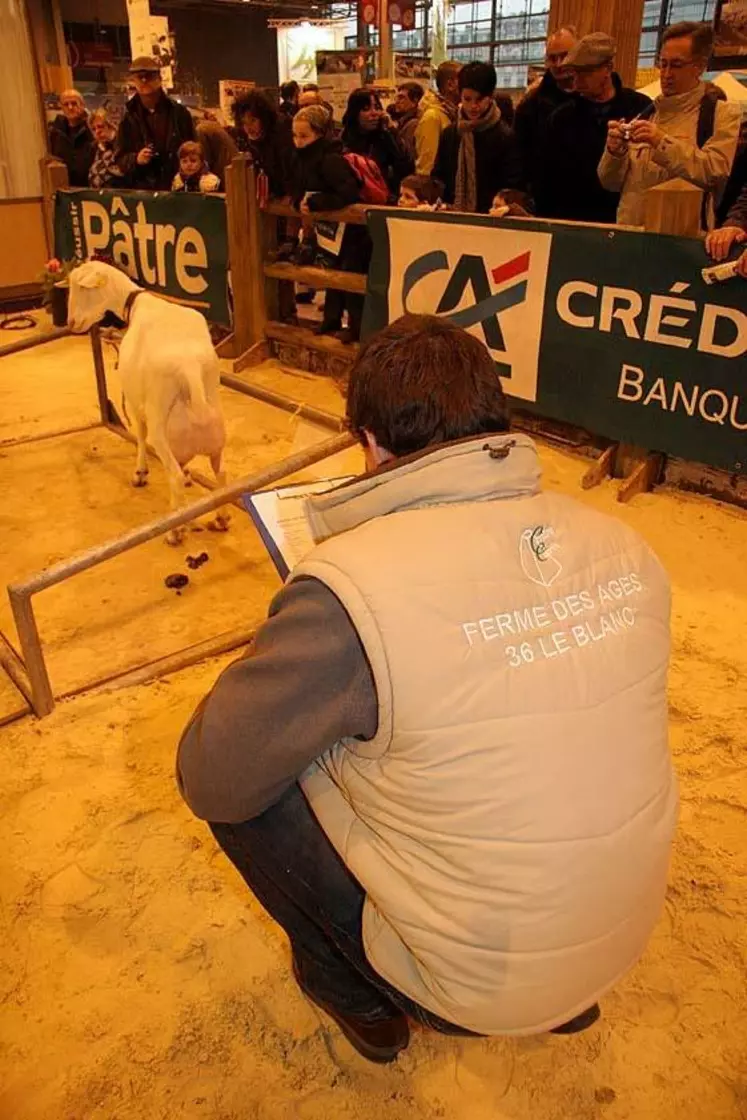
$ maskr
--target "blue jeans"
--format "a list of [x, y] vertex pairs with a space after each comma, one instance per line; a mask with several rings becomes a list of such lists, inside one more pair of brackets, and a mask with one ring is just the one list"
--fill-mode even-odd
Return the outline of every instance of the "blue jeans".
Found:
[[467, 1035], [473, 1033], [450, 1023], [417, 1004], [378, 975], [367, 960], [362, 940], [362, 918], [365, 893], [330, 843], [296, 783], [275, 804], [253, 820], [238, 824], [210, 823], [215, 838], [264, 908], [287, 933], [298, 969], [310, 990], [341, 1013], [375, 1020], [393, 1011], [392, 1005], [416, 1021], [441, 1033]]

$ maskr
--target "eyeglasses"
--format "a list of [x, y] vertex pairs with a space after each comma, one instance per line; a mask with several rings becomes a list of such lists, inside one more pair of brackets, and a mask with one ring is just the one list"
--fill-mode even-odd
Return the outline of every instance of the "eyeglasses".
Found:
[[561, 52], [559, 53], [551, 53], [546, 55], [546, 61], [551, 65], [560, 65], [564, 63], [568, 55], [568, 52]]
[[152, 80], [159, 76], [159, 71], [138, 71], [132, 73], [132, 76], [142, 81]]
[[679, 71], [692, 64], [697, 60], [693, 59], [689, 60], [673, 59], [675, 60], [658, 59], [656, 63], [657, 68], [662, 71], [670, 70], [675, 71]]

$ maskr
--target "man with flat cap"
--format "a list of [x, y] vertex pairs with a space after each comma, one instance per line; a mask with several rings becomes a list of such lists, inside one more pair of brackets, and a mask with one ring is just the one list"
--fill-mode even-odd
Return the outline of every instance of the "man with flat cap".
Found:
[[651, 109], [652, 103], [646, 95], [625, 87], [614, 69], [615, 43], [607, 34], [593, 33], [582, 38], [569, 52], [565, 64], [574, 73], [574, 95], [559, 107], [549, 121], [541, 172], [536, 191], [537, 212], [541, 217], [615, 224], [619, 196], [603, 188], [598, 177], [597, 168], [607, 142], [607, 128], [610, 121], [630, 120]]
[[151, 56], [141, 56], [134, 59], [128, 70], [137, 93], [128, 102], [120, 127], [117, 142], [116, 163], [126, 177], [127, 187], [148, 190], [170, 190], [173, 179], [178, 169], [178, 151], [181, 144], [195, 138], [194, 124], [190, 112], [186, 108], [166, 95], [162, 88], [159, 62]]

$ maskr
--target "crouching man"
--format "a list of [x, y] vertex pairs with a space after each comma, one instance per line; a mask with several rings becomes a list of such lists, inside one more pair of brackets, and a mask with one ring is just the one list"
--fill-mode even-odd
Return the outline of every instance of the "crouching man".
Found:
[[666, 739], [670, 596], [667, 576], [643, 540], [625, 525], [560, 494], [542, 492], [538, 452], [529, 437], [508, 434], [507, 409], [495, 365], [480, 341], [438, 318], [409, 316], [395, 323], [364, 345], [350, 379], [347, 420], [365, 448], [368, 474], [311, 501], [308, 512], [318, 544], [274, 600], [250, 655], [229, 667], [200, 705], [180, 742], [178, 761], [179, 786], [261, 904], [289, 935], [295, 980], [310, 999], [335, 1019], [353, 1045], [372, 1061], [391, 1061], [408, 1043], [408, 1017], [442, 1032], [494, 1035], [576, 1031], [597, 1019], [596, 1001], [640, 958], [662, 907], [678, 798]]

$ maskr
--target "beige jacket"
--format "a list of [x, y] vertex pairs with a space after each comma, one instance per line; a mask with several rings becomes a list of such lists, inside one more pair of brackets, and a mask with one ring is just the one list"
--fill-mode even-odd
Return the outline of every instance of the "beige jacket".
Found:
[[431, 175], [436, 162], [441, 135], [456, 119], [456, 109], [452, 109], [442, 96], [432, 91], [428, 91], [421, 100], [419, 110], [419, 118], [415, 133], [416, 159], [416, 174]]
[[327, 537], [292, 574], [322, 580], [342, 602], [359, 634], [375, 677], [379, 706], [379, 729], [372, 741], [341, 741], [303, 776], [303, 789], [330, 840], [367, 893], [362, 932], [367, 954], [377, 971], [400, 990], [446, 1019], [483, 1034], [528, 1034], [554, 1027], [589, 1006], [624, 974], [642, 953], [662, 906], [678, 798], [667, 745], [666, 681], [669, 647], [669, 589], [666, 574], [642, 539], [625, 525], [564, 496], [540, 492], [539, 460], [532, 441], [519, 435], [465, 440], [404, 461], [313, 500], [311, 516], [317, 538]]
[[644, 197], [647, 190], [665, 181], [681, 178], [699, 187], [708, 193], [707, 218], [708, 229], [714, 226], [714, 211], [728, 179], [736, 153], [741, 117], [739, 106], [723, 100], [716, 105], [713, 136], [701, 150], [696, 143], [697, 125], [701, 102], [707, 87], [702, 81], [695, 90], [687, 94], [668, 97], [660, 96], [655, 100], [656, 111], [651, 120], [667, 134], [657, 149], [631, 144], [627, 153], [620, 157], [612, 155], [605, 149], [598, 168], [599, 180], [607, 190], [621, 193], [617, 216], [618, 224], [642, 226], [644, 222]]

